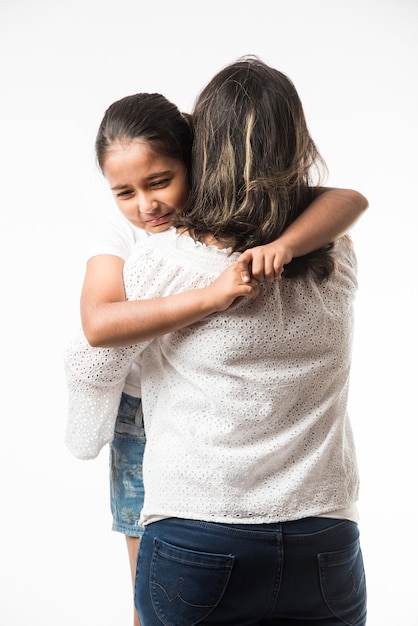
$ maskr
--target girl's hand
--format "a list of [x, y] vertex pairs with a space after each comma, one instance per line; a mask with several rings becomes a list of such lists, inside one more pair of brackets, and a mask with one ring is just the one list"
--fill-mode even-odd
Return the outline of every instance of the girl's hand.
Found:
[[220, 274], [220, 276], [204, 289], [213, 310], [218, 312], [227, 310], [234, 302], [238, 297], [247, 297], [254, 300], [259, 294], [260, 288], [258, 280], [249, 276], [247, 269], [243, 277], [242, 264], [235, 262]]
[[249, 249], [242, 253], [238, 259], [237, 263], [241, 273], [242, 280], [248, 284], [253, 277], [258, 281], [271, 283], [281, 278], [285, 265], [291, 261], [293, 257], [291, 250], [280, 242], [280, 238], [270, 243]]

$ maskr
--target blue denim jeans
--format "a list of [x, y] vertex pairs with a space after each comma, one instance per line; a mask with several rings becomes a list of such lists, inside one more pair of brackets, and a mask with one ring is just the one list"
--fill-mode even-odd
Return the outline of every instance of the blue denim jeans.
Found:
[[351, 521], [321, 518], [309, 518], [292, 522], [261, 525], [220, 524], [171, 518], [150, 524], [146, 527], [140, 546], [135, 591], [135, 602], [142, 626], [191, 626], [197, 624], [230, 626], [364, 626], [366, 622], [366, 585], [357, 524]]

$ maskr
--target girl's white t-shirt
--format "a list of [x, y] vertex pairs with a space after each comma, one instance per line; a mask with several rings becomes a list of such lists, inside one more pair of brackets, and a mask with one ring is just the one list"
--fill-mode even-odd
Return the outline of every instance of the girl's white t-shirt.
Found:
[[88, 258], [99, 255], [114, 255], [126, 260], [130, 255], [134, 246], [142, 239], [148, 237], [148, 234], [142, 229], [134, 226], [122, 215], [118, 213], [107, 220], [102, 224], [93, 236], [93, 241], [89, 251]]

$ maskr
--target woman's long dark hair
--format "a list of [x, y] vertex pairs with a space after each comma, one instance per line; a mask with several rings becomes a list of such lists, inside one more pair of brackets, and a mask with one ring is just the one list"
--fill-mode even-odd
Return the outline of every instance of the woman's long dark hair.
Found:
[[[188, 228], [197, 240], [203, 241], [208, 234], [240, 251], [275, 240], [303, 211], [315, 196], [322, 172], [326, 172], [326, 166], [308, 130], [301, 102], [294, 86], [288, 77], [253, 57], [246, 57], [228, 66], [216, 75], [204, 89], [196, 101], [193, 113], [194, 138], [191, 168], [191, 200], [185, 214], [179, 217], [178, 226]], [[327, 278], [334, 268], [330, 244], [306, 256], [294, 259], [286, 268], [284, 276], [290, 277], [303, 274], [310, 269], [321, 279]]]

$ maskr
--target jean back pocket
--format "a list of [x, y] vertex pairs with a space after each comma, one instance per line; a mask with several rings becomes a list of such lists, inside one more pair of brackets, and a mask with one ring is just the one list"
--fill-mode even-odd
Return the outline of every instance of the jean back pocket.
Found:
[[324, 553], [318, 555], [322, 592], [325, 600], [331, 612], [345, 624], [352, 626], [361, 626], [366, 623], [366, 586], [363, 560], [359, 542], [357, 541], [349, 547], [340, 551]]
[[164, 625], [169, 626], [192, 626], [199, 623], [212, 612], [219, 603], [227, 587], [234, 561], [234, 555], [228, 555], [199, 552], [175, 546], [155, 538], [150, 571], [150, 588], [154, 611]]

